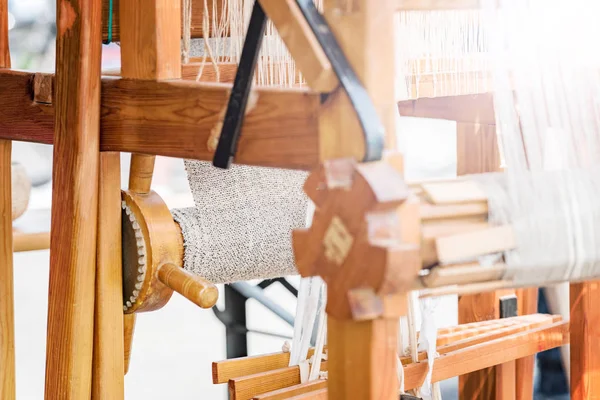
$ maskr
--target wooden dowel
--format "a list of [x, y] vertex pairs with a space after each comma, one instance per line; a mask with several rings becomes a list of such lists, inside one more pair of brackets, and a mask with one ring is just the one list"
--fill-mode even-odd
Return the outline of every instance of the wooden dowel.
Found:
[[124, 374], [126, 375], [129, 369], [132, 347], [133, 335], [135, 330], [136, 318], [136, 314], [123, 314], [123, 324], [124, 346]]
[[123, 305], [121, 227], [121, 194], [120, 171], [120, 153], [102, 153], [100, 163], [98, 230], [95, 315], [94, 336], [94, 347], [92, 389], [92, 400], [116, 400], [124, 398], [124, 368]]
[[50, 248], [50, 232], [29, 233], [17, 232], [13, 232], [13, 246], [14, 252], [21, 252], [41, 250], [45, 250]]
[[170, 264], [163, 264], [158, 269], [158, 279], [164, 284], [180, 294], [197, 305], [203, 308], [210, 308], [214, 306], [218, 298], [218, 289], [214, 284], [200, 277], [190, 273], [180, 267]]
[[139, 194], [146, 194], [150, 192], [155, 162], [155, 156], [140, 154], [132, 154], [130, 166], [129, 183], [129, 190]]
[[[0, 300], [0, 346], [0, 399], [14, 400], [16, 398], [15, 379], [14, 295], [13, 266], [13, 247], [11, 207], [11, 154], [12, 142], [0, 139]], [[0, 18], [2, 13], [2, 5], [0, 5]], [[0, 4], [4, 2], [0, 0]]]

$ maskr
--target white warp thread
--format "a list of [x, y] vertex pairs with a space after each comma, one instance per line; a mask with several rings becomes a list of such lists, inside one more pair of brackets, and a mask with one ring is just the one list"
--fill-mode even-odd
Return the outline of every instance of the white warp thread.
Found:
[[292, 250], [291, 231], [305, 227], [308, 199], [302, 189], [307, 173], [300, 171], [234, 165], [228, 170], [216, 169], [210, 162], [186, 161], [185, 165], [196, 208], [172, 210], [173, 217], [180, 225], [184, 241], [184, 268], [215, 283], [225, 283], [262, 278], [270, 278], [297, 274]]

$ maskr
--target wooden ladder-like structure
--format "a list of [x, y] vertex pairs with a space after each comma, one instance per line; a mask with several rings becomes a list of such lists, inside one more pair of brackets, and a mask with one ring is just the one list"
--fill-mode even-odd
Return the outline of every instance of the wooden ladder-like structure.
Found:
[[[102, 0], [57, 0], [57, 58], [55, 75], [11, 70], [8, 48], [7, 0], [0, 0], [0, 189], [1, 240], [0, 297], [5, 299], [0, 310], [0, 357], [5, 360], [0, 383], [0, 398], [14, 399], [14, 357], [12, 287], [12, 225], [10, 219], [10, 146], [12, 140], [54, 144], [54, 152], [50, 278], [45, 399], [122, 399], [124, 360], [130, 342], [122, 339], [124, 330], [131, 334], [134, 322], [131, 314], [123, 317], [121, 266], [121, 205], [119, 152], [133, 152], [129, 190], [144, 196], [149, 191], [155, 155], [211, 161], [214, 151], [209, 145], [215, 127], [220, 123], [231, 87], [184, 80], [189, 74], [180, 62], [181, 8], [179, 2], [160, 0], [113, 0], [113, 39], [121, 42], [122, 64], [120, 75], [100, 73], [102, 21], [108, 9]], [[361, 129], [346, 95], [339, 89], [334, 71], [308, 28], [299, 20], [294, 1], [259, 0], [279, 31], [312, 90], [280, 90], [255, 88], [258, 102], [246, 118], [236, 158], [236, 163], [311, 170], [311, 179], [320, 179], [332, 160], [364, 157], [365, 147]], [[313, 223], [312, 232], [296, 232], [294, 240], [309, 249], [297, 260], [302, 275], [322, 275], [329, 283], [329, 349], [327, 393], [321, 387], [317, 394], [332, 399], [397, 398], [396, 349], [397, 318], [405, 312], [404, 299], [422, 265], [420, 252], [402, 250], [390, 264], [380, 263], [377, 276], [354, 258], [343, 259], [343, 273], [330, 268], [317, 246], [326, 226]], [[571, 285], [571, 324], [546, 318], [540, 327], [494, 340], [475, 343], [477, 335], [439, 346], [453, 346], [436, 363], [435, 380], [510, 362], [568, 342], [571, 337], [571, 380], [573, 400], [600, 397], [598, 374], [597, 312], [591, 301], [597, 297], [598, 283], [591, 282]], [[324, 14], [347, 57], [374, 102], [388, 134], [387, 145], [394, 148], [394, 79], [393, 40], [381, 40], [393, 33], [393, 11], [400, 8], [421, 9], [478, 7], [478, 1], [325, 0]], [[358, 181], [375, 196], [364, 203], [387, 212], [401, 205], [408, 221], [416, 215], [397, 186], [390, 194], [373, 185], [377, 181], [368, 171], [394, 173], [380, 163], [356, 167], [364, 179]], [[474, 112], [491, 113], [480, 106], [461, 109], [461, 98], [425, 100], [443, 102], [446, 107], [434, 108], [418, 100], [409, 104], [411, 112], [430, 117], [438, 116], [470, 123]], [[333, 189], [330, 198], [311, 194], [325, 222], [331, 220], [339, 194]], [[426, 363], [407, 364], [413, 385], [419, 385]], [[351, 212], [342, 218], [345, 224], [365, 215]], [[420, 234], [409, 229], [410, 240], [419, 248]], [[491, 360], [481, 356], [483, 350], [504, 354]], [[464, 357], [471, 357], [470, 367], [455, 369]], [[393, 264], [399, 273], [391, 281], [386, 269]], [[322, 104], [320, 92], [333, 92]], [[359, 235], [359, 239], [352, 245], [366, 245]], [[366, 281], [368, 290], [358, 290]]]

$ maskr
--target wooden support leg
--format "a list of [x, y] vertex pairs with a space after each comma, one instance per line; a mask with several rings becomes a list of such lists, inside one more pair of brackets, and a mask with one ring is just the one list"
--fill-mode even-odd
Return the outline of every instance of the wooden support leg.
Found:
[[[534, 370], [536, 355], [516, 360], [516, 373], [519, 378], [516, 383], [516, 400], [529, 400], [533, 398]], [[519, 315], [527, 315], [537, 313], [538, 305], [538, 288], [528, 288], [517, 290], [517, 296], [519, 300]]]
[[97, 266], [96, 279], [96, 297], [95, 312], [92, 399], [118, 400], [124, 398], [124, 368], [123, 301], [121, 245], [121, 196], [120, 173], [120, 153], [102, 153], [100, 163]]
[[[457, 123], [457, 172], [458, 176], [468, 174], [498, 171], [500, 166], [500, 159], [494, 126], [465, 123]], [[500, 294], [496, 292], [491, 292], [472, 295], [464, 295], [459, 297], [459, 324], [475, 322], [499, 318], [499, 311], [498, 307]], [[493, 367], [459, 377], [459, 398], [466, 400], [493, 400], [496, 394], [495, 387], [496, 373]]]
[[12, 228], [11, 173], [11, 141], [0, 140], [0, 250], [0, 399], [14, 400], [16, 396], [15, 383], [15, 353], [14, 330], [14, 301]]
[[600, 296], [600, 281], [578, 283], [570, 285], [570, 348], [571, 400], [581, 400], [600, 399], [600, 309], [597, 303]]
[[328, 388], [330, 399], [367, 399], [390, 400], [398, 398], [397, 359], [396, 343], [398, 324], [397, 319], [380, 319], [362, 322], [337, 320], [329, 316], [328, 321], [328, 366], [329, 373]]
[[[16, 396], [15, 381], [14, 315], [13, 252], [11, 173], [11, 152], [12, 142], [3, 140], [0, 143], [0, 271], [0, 399], [14, 400]], [[0, 0], [0, 68], [10, 68], [10, 55], [8, 41], [8, 0]]]
[[49, 400], [59, 399], [76, 400], [89, 398], [91, 393], [97, 224], [99, 153], [101, 37], [101, 0], [57, 0], [57, 16], [56, 75], [54, 85], [55, 125], [51, 238], [45, 398]]

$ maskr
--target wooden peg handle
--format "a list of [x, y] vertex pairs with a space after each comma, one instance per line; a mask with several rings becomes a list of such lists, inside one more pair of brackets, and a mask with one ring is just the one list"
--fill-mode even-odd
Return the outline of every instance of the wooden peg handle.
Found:
[[160, 266], [158, 270], [158, 279], [164, 284], [185, 297], [202, 308], [209, 308], [215, 305], [218, 298], [218, 290], [214, 284], [202, 278], [185, 271], [183, 268], [168, 263]]

